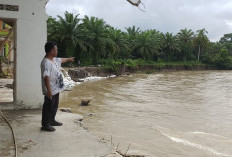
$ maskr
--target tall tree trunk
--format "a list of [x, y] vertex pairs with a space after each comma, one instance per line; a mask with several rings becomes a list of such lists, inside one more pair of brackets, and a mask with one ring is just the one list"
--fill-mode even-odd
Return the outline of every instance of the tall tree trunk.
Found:
[[198, 62], [200, 58], [201, 48], [199, 44], [198, 56]]
[[186, 56], [183, 57], [184, 62], [186, 62]]
[[93, 53], [93, 64], [96, 65], [97, 65], [98, 61], [98, 53], [99, 52], [95, 51]]

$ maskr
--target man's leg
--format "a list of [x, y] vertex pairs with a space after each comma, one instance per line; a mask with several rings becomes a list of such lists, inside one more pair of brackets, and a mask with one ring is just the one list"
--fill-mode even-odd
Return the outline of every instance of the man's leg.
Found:
[[51, 121], [51, 113], [50, 115], [52, 108], [52, 100], [48, 98], [45, 96], [44, 99], [44, 101], [42, 113], [42, 126], [46, 126], [50, 125]]
[[44, 101], [42, 113], [42, 128], [40, 129], [47, 131], [55, 131], [55, 127], [54, 129], [51, 125], [52, 114], [51, 116], [52, 110], [52, 104], [53, 104], [52, 100], [48, 98], [45, 95], [44, 100]]
[[59, 100], [59, 93], [55, 95], [54, 95], [52, 99], [53, 99], [52, 115], [52, 121], [51, 125], [54, 126], [60, 126], [63, 124], [61, 123], [56, 121], [55, 118], [58, 108]]

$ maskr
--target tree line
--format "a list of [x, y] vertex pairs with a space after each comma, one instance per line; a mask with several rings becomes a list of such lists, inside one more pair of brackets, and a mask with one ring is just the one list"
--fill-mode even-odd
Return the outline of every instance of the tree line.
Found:
[[102, 19], [95, 17], [90, 17], [86, 16], [83, 18], [79, 18], [80, 15], [75, 15], [66, 11], [63, 18], [61, 15], [56, 18], [49, 17], [47, 24], [47, 28], [48, 40], [57, 42], [59, 47], [59, 56], [64, 57], [76, 56], [76, 62], [80, 61], [82, 65], [95, 65], [103, 63], [106, 60], [111, 60], [115, 61], [120, 60], [142, 60], [146, 62], [189, 62], [194, 61], [211, 65], [219, 69], [232, 69], [232, 33], [226, 34], [217, 42], [211, 42], [207, 36], [208, 32], [205, 28], [195, 31], [185, 28], [180, 30], [177, 34], [159, 32], [158, 30], [152, 29], [143, 31], [139, 28], [135, 26], [125, 28], [125, 31], [115, 28], [109, 25]]

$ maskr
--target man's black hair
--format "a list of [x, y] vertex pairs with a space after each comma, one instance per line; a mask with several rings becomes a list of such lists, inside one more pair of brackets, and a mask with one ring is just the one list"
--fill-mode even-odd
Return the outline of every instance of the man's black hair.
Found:
[[45, 45], [45, 50], [46, 54], [50, 52], [51, 50], [52, 49], [56, 46], [58, 45], [54, 42], [50, 41], [48, 41]]

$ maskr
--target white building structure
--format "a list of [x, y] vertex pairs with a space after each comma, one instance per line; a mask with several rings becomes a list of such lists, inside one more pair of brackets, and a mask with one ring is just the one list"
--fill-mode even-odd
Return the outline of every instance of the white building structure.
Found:
[[40, 63], [45, 54], [44, 49], [44, 45], [46, 41], [47, 37], [47, 27], [46, 22], [48, 17], [45, 12], [45, 6], [48, 0], [0, 0], [0, 19], [14, 21], [15, 25], [15, 45], [16, 43], [15, 52], [15, 76], [14, 83], [15, 87], [14, 92], [14, 102], [17, 106], [23, 104], [24, 107], [29, 108], [38, 108], [43, 101], [43, 98], [41, 90], [41, 80]]

